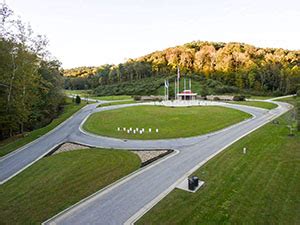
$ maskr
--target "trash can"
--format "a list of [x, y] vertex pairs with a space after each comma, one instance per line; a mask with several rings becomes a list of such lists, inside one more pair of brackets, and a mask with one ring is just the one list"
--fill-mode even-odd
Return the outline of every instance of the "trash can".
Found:
[[194, 186], [197, 187], [198, 187], [199, 183], [199, 178], [197, 176], [193, 176], [192, 179], [194, 183]]
[[194, 182], [192, 178], [188, 178], [188, 189], [193, 191], [194, 189], [195, 191], [195, 186]]

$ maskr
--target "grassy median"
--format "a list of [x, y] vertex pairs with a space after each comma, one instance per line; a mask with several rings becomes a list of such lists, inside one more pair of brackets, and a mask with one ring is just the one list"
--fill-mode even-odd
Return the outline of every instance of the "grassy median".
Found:
[[[96, 113], [91, 115], [86, 122], [83, 127], [87, 131], [97, 134], [107, 136], [130, 139], [160, 139], [195, 136], [200, 135], [221, 129], [251, 117], [249, 114], [233, 109], [222, 107], [213, 106], [203, 107], [178, 107], [174, 108], [161, 106], [134, 106], [136, 107], [131, 107]], [[117, 130], [118, 127], [123, 128], [144, 128], [146, 132], [142, 134], [135, 134]], [[157, 127], [158, 133], [154, 132]], [[151, 132], [149, 132], [149, 128], [152, 128]]]
[[252, 106], [260, 108], [262, 108], [270, 110], [275, 108], [278, 106], [275, 104], [270, 102], [256, 101], [238, 101], [234, 102], [227, 102], [230, 103], [242, 105]]
[[20, 174], [4, 184], [0, 186], [0, 224], [39, 224], [84, 198], [139, 168], [140, 164], [140, 159], [133, 153], [125, 151], [97, 149], [79, 150], [62, 153], [41, 159]]
[[[291, 111], [278, 118], [279, 124], [270, 123], [251, 134], [245, 137], [215, 157], [194, 173], [201, 179], [205, 181], [205, 185], [195, 194], [188, 193], [177, 189], [173, 191], [145, 215], [137, 224], [300, 224], [300, 151], [300, 131], [293, 137], [288, 136], [290, 130], [286, 127], [291, 123]], [[248, 150], [245, 156], [242, 152], [243, 147], [247, 147]], [[295, 99], [291, 99], [289, 103], [295, 103]]]

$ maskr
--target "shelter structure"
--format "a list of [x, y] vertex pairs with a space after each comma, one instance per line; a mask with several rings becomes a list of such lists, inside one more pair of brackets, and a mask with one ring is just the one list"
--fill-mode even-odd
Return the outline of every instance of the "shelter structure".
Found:
[[197, 94], [198, 93], [194, 93], [190, 90], [184, 90], [184, 91], [177, 94], [177, 99], [180, 100], [196, 100]]

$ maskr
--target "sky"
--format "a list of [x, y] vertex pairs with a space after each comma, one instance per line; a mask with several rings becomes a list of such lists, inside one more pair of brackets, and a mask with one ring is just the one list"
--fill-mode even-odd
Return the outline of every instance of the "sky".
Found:
[[81, 66], [98, 66], [104, 64], [119, 64], [130, 58], [135, 58], [159, 50], [179, 45], [196, 40], [206, 41], [239, 42], [247, 43], [260, 47], [276, 47], [293, 50], [300, 50], [300, 31], [299, 27], [300, 17], [300, 0], [295, 0], [84, 0], [4, 0], [24, 22], [29, 22], [36, 33], [46, 35], [49, 40], [49, 50], [57, 59], [61, 61], [64, 68], [69, 68]]

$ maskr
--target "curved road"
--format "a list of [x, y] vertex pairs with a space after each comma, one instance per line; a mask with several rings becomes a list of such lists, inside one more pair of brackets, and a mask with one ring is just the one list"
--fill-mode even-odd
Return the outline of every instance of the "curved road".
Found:
[[177, 184], [215, 155], [237, 140], [284, 113], [292, 107], [288, 103], [275, 102], [279, 107], [270, 111], [253, 107], [223, 103], [223, 106], [237, 109], [252, 114], [253, 118], [249, 119], [237, 124], [216, 132], [196, 137], [167, 140], [153, 140], [149, 141], [133, 140], [125, 140], [96, 136], [87, 133], [83, 133], [79, 128], [83, 122], [91, 113], [106, 110], [139, 105], [139, 104], [118, 105], [100, 108], [96, 108], [97, 104], [88, 105], [58, 127], [52, 131], [33, 142], [14, 152], [0, 159], [0, 183], [5, 182], [41, 158], [48, 153], [59, 144], [70, 141], [100, 147], [126, 149], [174, 149], [176, 153], [171, 154], [170, 156], [149, 166], [142, 169], [112, 186], [96, 193], [88, 198], [73, 206], [47, 221], [46, 224], [120, 224], [132, 222], [144, 213], [168, 193], [175, 188]]

